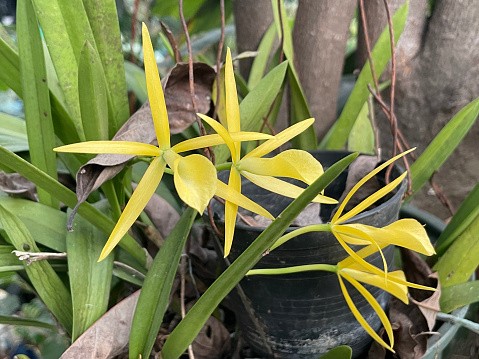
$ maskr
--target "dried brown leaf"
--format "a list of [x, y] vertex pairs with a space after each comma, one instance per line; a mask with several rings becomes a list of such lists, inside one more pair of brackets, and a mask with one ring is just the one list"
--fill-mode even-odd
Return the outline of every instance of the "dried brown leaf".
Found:
[[20, 194], [25, 197], [33, 201], [38, 201], [38, 197], [36, 192], [36, 188], [35, 184], [24, 177], [17, 173], [6, 174], [2, 171], [0, 174], [0, 191], [2, 191], [11, 194]]
[[231, 344], [230, 339], [230, 335], [228, 331], [220, 321], [213, 317], [209, 317], [207, 321], [197, 336], [192, 344], [193, 353], [196, 359], [210, 359], [225, 358], [230, 351]]
[[128, 350], [129, 336], [134, 312], [140, 291], [139, 290], [122, 301], [111, 309], [96, 322], [71, 345], [63, 354], [60, 359], [74, 359], [78, 358], [89, 359], [103, 359], [112, 358]]

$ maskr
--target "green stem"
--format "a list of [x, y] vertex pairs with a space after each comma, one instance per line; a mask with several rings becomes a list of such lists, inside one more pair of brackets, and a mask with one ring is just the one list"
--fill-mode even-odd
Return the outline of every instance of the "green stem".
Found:
[[215, 167], [218, 172], [224, 170], [229, 170], [231, 168], [232, 164], [232, 162], [226, 162], [216, 165], [215, 166]]
[[112, 180], [109, 180], [102, 185], [102, 189], [109, 202], [111, 210], [115, 218], [115, 221], [119, 219], [121, 215], [121, 208], [119, 203], [117, 194], [114, 187]]
[[279, 238], [270, 249], [270, 251], [274, 250], [275, 249], [289, 240], [302, 234], [303, 234], [315, 231], [320, 232], [318, 231], [325, 232], [331, 232], [331, 228], [330, 224], [318, 224], [316, 225], [312, 225], [303, 227], [293, 231]]
[[261, 274], [266, 275], [274, 275], [296, 273], [300, 272], [313, 271], [326, 271], [330, 272], [337, 273], [338, 267], [337, 265], [321, 264], [312, 264], [310, 265], [305, 265], [289, 267], [281, 268], [257, 269], [253, 269], [246, 273], [246, 275], [257, 275]]

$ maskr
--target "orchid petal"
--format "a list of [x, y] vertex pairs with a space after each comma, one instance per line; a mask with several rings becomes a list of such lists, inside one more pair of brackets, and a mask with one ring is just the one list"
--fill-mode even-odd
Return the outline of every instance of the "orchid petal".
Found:
[[323, 167], [310, 153], [300, 150], [291, 149], [283, 152], [271, 158], [261, 158], [251, 157], [242, 159], [239, 164], [239, 169], [258, 175], [267, 176], [295, 178], [308, 184], [313, 183], [317, 178], [323, 174]]
[[340, 223], [345, 221], [349, 219], [358, 214], [383, 197], [390, 192], [400, 184], [407, 174], [405, 171], [403, 174], [390, 183], [374, 193], [362, 201], [352, 209], [342, 216], [338, 218], [336, 223]]
[[[224, 255], [225, 258], [230, 252], [233, 240], [237, 213], [238, 209], [238, 205], [229, 201], [225, 201], [225, 234]], [[241, 193], [241, 179], [240, 175], [236, 169], [232, 168], [230, 172], [228, 187], [231, 188], [235, 191]]]
[[361, 224], [349, 224], [346, 226], [359, 230], [363, 233], [373, 238], [380, 246], [392, 244], [398, 246], [410, 249], [416, 252], [429, 256], [435, 254], [435, 251], [423, 226], [416, 219], [402, 219], [382, 228], [378, 228]]
[[[202, 148], [224, 144], [225, 142], [221, 136], [217, 134], [212, 134], [189, 139], [181, 142], [173, 146], [171, 149], [178, 153], [197, 149]], [[239, 142], [246, 141], [267, 140], [275, 137], [268, 134], [256, 132], [249, 132], [244, 131], [240, 132], [234, 132], [229, 134], [234, 141]]]
[[63, 146], [55, 148], [54, 151], [59, 152], [79, 153], [100, 154], [117, 154], [132, 155], [151, 156], [155, 157], [160, 155], [161, 153], [158, 147], [149, 144], [127, 141], [89, 141], [87, 142], [82, 142]]
[[272, 139], [265, 142], [244, 156], [243, 158], [261, 157], [269, 153], [282, 145], [299, 134], [305, 130], [314, 123], [314, 118], [310, 118], [297, 123], [284, 130], [275, 136], [274, 140]]
[[[240, 116], [238, 100], [237, 95], [236, 85], [233, 68], [231, 56], [231, 52], [228, 47], [227, 50], [225, 65], [225, 90], [226, 118], [229, 132], [240, 132]], [[241, 148], [239, 143], [235, 143], [235, 150], [234, 155], [232, 152], [232, 158], [240, 159], [240, 152]]]
[[362, 285], [352, 278], [345, 274], [344, 278], [348, 280], [363, 296], [373, 308], [377, 314], [387, 333], [391, 345], [386, 344], [371, 327], [360, 313], [359, 311], [350, 297], [340, 275], [338, 274], [340, 284], [343, 295], [351, 311], [358, 321], [372, 338], [386, 348], [393, 352], [394, 338], [392, 328], [388, 318], [379, 304], [376, 300]]
[[229, 202], [231, 202], [249, 211], [259, 214], [264, 217], [274, 220], [275, 219], [268, 211], [239, 192], [233, 189], [224, 183], [219, 180], [217, 182], [217, 189], [215, 194], [219, 197]]
[[147, 85], [148, 96], [153, 120], [159, 146], [160, 149], [164, 150], [170, 147], [170, 137], [168, 116], [163, 91], [152, 45], [148, 30], [145, 24], [143, 23], [142, 28], [144, 65]]
[[205, 115], [198, 113], [197, 115], [202, 119], [209, 125], [220, 135], [224, 142], [228, 147], [230, 151], [232, 158], [233, 163], [237, 163], [239, 159], [239, 155], [236, 150], [236, 145], [228, 131], [218, 122], [211, 118]]
[[213, 196], [216, 190], [217, 181], [217, 173], [213, 164], [204, 156], [197, 154], [184, 157], [180, 157], [175, 160], [173, 166], [175, 186], [179, 196], [186, 204], [202, 214]]
[[[262, 176], [251, 173], [242, 170], [241, 174], [253, 183], [271, 192], [277, 193], [290, 198], [297, 198], [305, 189], [287, 182], [281, 180], [274, 177], [266, 176]], [[336, 204], [338, 200], [325, 196], [321, 195], [317, 195], [312, 201], [313, 202], [327, 204]]]
[[[375, 246], [380, 253], [382, 259], [384, 271], [384, 278], [386, 278], [388, 269], [387, 262], [382, 251], [380, 247], [373, 237], [357, 228], [347, 225], [332, 225], [331, 228], [337, 239], [339, 237], [346, 242], [345, 236], [347, 239], [354, 238], [363, 238], [368, 241]], [[362, 259], [358, 262], [363, 265], [367, 262]]]
[[340, 270], [341, 274], [347, 274], [353, 278], [359, 281], [382, 289], [388, 292], [407, 304], [408, 302], [408, 295], [407, 297], [408, 290], [406, 285], [397, 283], [394, 279], [405, 281], [405, 276], [403, 271], [399, 271], [389, 272], [387, 276], [387, 281], [385, 284], [384, 278], [374, 274], [367, 272], [350, 268], [343, 268]]
[[99, 261], [103, 260], [114, 248], [132, 225], [143, 210], [146, 205], [155, 191], [163, 175], [166, 164], [164, 160], [160, 157], [156, 157], [149, 166], [127, 204], [124, 210], [112, 232], [100, 255]]
[[350, 191], [347, 195], [334, 216], [331, 222], [336, 222], [341, 215], [344, 208], [350, 199], [359, 188], [370, 179], [378, 173], [387, 167], [392, 163], [398, 159], [403, 156], [416, 149], [413, 148], [398, 155], [392, 158], [372, 171], [358, 182]]

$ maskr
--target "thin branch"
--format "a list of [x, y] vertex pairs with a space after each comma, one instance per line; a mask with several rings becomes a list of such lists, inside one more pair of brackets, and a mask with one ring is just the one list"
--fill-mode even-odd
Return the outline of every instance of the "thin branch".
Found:
[[217, 72], [216, 77], [216, 89], [217, 87], [216, 104], [214, 111], [213, 118], [216, 119], [217, 115], [217, 109], [220, 101], [221, 85], [220, 77], [221, 73], [220, 68], [221, 70], [221, 58], [223, 50], [225, 34], [225, 17], [224, 0], [220, 0], [221, 22], [221, 31], [220, 40], [218, 45], [218, 49], [216, 63], [216, 68]]
[[[192, 102], [195, 115], [200, 132], [202, 136], [207, 135], [205, 128], [202, 123], [200, 118], [195, 114], [199, 112], [195, 98], [194, 80], [193, 63], [191, 42], [190, 38], [189, 33], [185, 19], [183, 9], [183, 0], [179, 0], [179, 10], [181, 22], [185, 33], [186, 40], [188, 51], [189, 78], [190, 95]], [[210, 147], [205, 147], [205, 155], [214, 163], [214, 156], [213, 152]]]
[[280, 44], [280, 50], [279, 63], [283, 62], [284, 54], [284, 31], [282, 15], [282, 8], [281, 6], [282, 2], [281, 0], [277, 0], [278, 7], [278, 11], [280, 26], [281, 35]]
[[374, 65], [372, 58], [370, 42], [366, 17], [364, 7], [364, 0], [359, 0], [359, 6], [360, 14], [364, 32], [364, 37], [370, 66], [374, 84], [377, 93], [379, 94], [379, 86], [377, 77], [375, 72]]
[[43, 252], [28, 252], [16, 250], [13, 250], [12, 253], [16, 255], [20, 261], [26, 261], [26, 265], [28, 266], [33, 262], [42, 260], [55, 259], [66, 259], [67, 257], [67, 253]]
[[162, 21], [160, 21], [160, 24], [163, 32], [167, 38], [173, 50], [175, 63], [179, 63], [182, 62], [181, 54], [178, 48], [178, 46], [173, 34], [167, 25]]

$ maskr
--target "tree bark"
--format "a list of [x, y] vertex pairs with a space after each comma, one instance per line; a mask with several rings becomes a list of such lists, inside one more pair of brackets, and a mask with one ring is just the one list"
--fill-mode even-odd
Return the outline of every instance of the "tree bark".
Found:
[[344, 61], [345, 46], [349, 36], [349, 28], [356, 6], [356, 0], [337, 1], [333, 0], [301, 0], [298, 7], [293, 34], [293, 39], [295, 54], [295, 64], [312, 116], [316, 118], [314, 127], [319, 138], [323, 137], [336, 119], [336, 107], [339, 87]]
[[[425, 14], [427, 4], [426, 0], [410, 1], [409, 16], [397, 47], [397, 82], [395, 102], [395, 112], [400, 128], [411, 146], [418, 146], [417, 155], [421, 154], [427, 146], [451, 118], [466, 104], [479, 96], [479, 23], [477, 19], [479, 15], [479, 7], [476, 0], [449, 1], [445, 0], [437, 0], [434, 10], [428, 20]], [[435, 176], [435, 181], [451, 201], [456, 209], [479, 180], [479, 159], [477, 155], [477, 139], [479, 135], [479, 123], [476, 123], [460, 145]], [[386, 20], [383, 0], [366, 0], [369, 35], [373, 44], [386, 24]], [[427, 187], [413, 199], [413, 203], [421, 208], [426, 209], [443, 218], [450, 216], [447, 210], [441, 206], [429, 187]], [[378, 114], [382, 146], [386, 148], [386, 154], [390, 154], [392, 137], [386, 120], [382, 114]], [[358, 42], [359, 64], [365, 61], [364, 39], [361, 34]], [[388, 1], [393, 10], [403, 4], [402, 0]]]
[[[233, 7], [236, 29], [236, 37], [238, 49], [239, 52], [250, 51], [256, 51], [264, 34], [273, 21], [274, 17], [270, 0], [233, 0]], [[249, 75], [253, 59], [240, 59], [240, 73], [246, 80]]]

